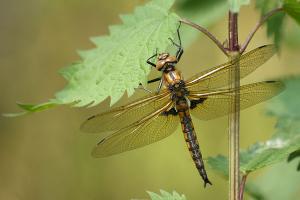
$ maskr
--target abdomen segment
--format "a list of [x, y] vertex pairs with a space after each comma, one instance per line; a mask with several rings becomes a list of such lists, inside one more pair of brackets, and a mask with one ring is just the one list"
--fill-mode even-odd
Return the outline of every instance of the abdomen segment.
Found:
[[204, 182], [204, 187], [208, 184], [212, 185], [212, 184], [209, 180], [207, 175], [202, 157], [202, 155], [200, 151], [199, 143], [198, 143], [196, 134], [194, 128], [189, 111], [188, 109], [182, 110], [181, 111], [179, 107], [178, 109], [177, 108], [178, 112], [180, 118], [182, 129], [187, 146], [190, 152], [192, 158], [196, 166], [196, 167]]

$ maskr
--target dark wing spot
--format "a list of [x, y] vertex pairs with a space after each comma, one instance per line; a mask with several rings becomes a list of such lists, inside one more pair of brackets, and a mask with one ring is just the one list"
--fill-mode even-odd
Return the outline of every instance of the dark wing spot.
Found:
[[266, 47], [268, 45], [263, 45], [257, 48], [259, 48], [260, 49]]
[[88, 120], [90, 120], [96, 117], [95, 115], [92, 116], [87, 119]]
[[100, 142], [99, 141], [97, 145], [99, 145], [105, 141], [105, 138], [103, 138]]
[[176, 108], [173, 108], [167, 111], [162, 112], [162, 114], [160, 115], [166, 116], [171, 115], [175, 116], [179, 114], [178, 113], [175, 109]]
[[193, 109], [197, 107], [197, 105], [202, 103], [208, 98], [201, 98], [197, 100], [191, 100], [190, 110], [191, 109]]
[[269, 80], [264, 82], [268, 83], [275, 83], [277, 81]]

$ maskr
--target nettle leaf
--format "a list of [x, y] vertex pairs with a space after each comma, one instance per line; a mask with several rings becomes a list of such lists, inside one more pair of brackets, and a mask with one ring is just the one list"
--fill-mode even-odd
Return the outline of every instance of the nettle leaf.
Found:
[[79, 52], [83, 60], [79, 63], [73, 65], [62, 71], [63, 76], [69, 81], [68, 85], [61, 91], [56, 94], [56, 98], [58, 102], [64, 104], [79, 101], [75, 106], [84, 106], [86, 105], [93, 106], [110, 97], [112, 105], [121, 98], [126, 90], [129, 96], [133, 94], [135, 88], [141, 83], [145, 84], [147, 80], [147, 76], [151, 70], [150, 66], [146, 63], [147, 58], [154, 54], [157, 47], [159, 52], [163, 51], [171, 44], [168, 38], [174, 35], [178, 26], [179, 17], [175, 14], [168, 11], [173, 4], [175, 0], [168, 0], [164, 1], [154, 0], [143, 6], [137, 7], [132, 15], [122, 15], [121, 17], [123, 24], [109, 27], [110, 35], [92, 38], [92, 40], [97, 47], [93, 50]]
[[207, 162], [211, 169], [216, 170], [214, 171], [219, 172], [220, 175], [226, 177], [224, 178], [228, 178], [229, 173], [228, 168], [228, 158], [226, 156], [220, 155], [218, 155], [214, 157], [209, 157], [207, 158]]
[[132, 95], [140, 83], [147, 84], [147, 76], [152, 68], [145, 61], [154, 54], [157, 48], [159, 53], [163, 51], [171, 44], [169, 37], [173, 38], [179, 23], [179, 18], [176, 14], [168, 11], [173, 6], [174, 0], [153, 0], [145, 5], [136, 7], [134, 13], [130, 15], [121, 15], [122, 24], [109, 27], [110, 34], [106, 36], [95, 37], [90, 40], [97, 46], [93, 50], [80, 51], [81, 61], [74, 63], [60, 71], [61, 75], [68, 81], [66, 87], [57, 93], [51, 103], [58, 104], [73, 104], [73, 106], [95, 106], [110, 96], [110, 104], [112, 105], [121, 98], [126, 91], [128, 96]]
[[286, 88], [282, 94], [272, 100], [267, 106], [267, 114], [284, 119], [289, 119], [293, 121], [300, 119], [300, 106], [299, 108], [300, 97], [298, 92], [300, 91], [300, 77], [291, 77], [293, 78], [286, 79], [284, 82]]
[[158, 194], [153, 192], [147, 191], [147, 192], [149, 195], [151, 199], [152, 200], [186, 200], [186, 199], [185, 195], [180, 195], [175, 191], [172, 192], [174, 193], [170, 193], [163, 190], [160, 190], [160, 193], [162, 194]]
[[300, 2], [297, 0], [285, 0], [283, 5], [283, 9], [284, 9], [286, 13], [294, 19], [300, 24]]
[[[297, 93], [300, 89], [300, 78], [294, 77], [284, 82], [289, 89], [285, 91], [284, 96], [278, 96], [280, 97], [271, 102], [273, 103], [268, 106], [268, 114], [274, 116], [278, 117], [279, 119], [278, 128], [282, 130], [283, 133], [285, 131], [289, 134], [283, 134], [280, 136], [289, 138], [291, 133], [292, 135], [295, 133], [299, 132], [300, 128], [300, 109], [299, 107], [300, 97]], [[299, 148], [290, 154], [288, 158], [288, 162], [300, 157], [300, 148]], [[296, 170], [300, 171], [300, 162]]]
[[288, 164], [283, 162], [273, 166], [264, 173], [253, 180], [247, 182], [245, 191], [253, 198], [251, 199], [260, 200], [294, 200], [299, 198], [300, 173], [294, 170], [297, 166], [297, 162], [293, 162]]
[[[284, 161], [286, 161], [290, 154], [300, 149], [300, 115], [299, 108], [300, 96], [297, 94], [300, 89], [300, 78], [294, 78], [285, 81], [286, 89], [282, 94], [272, 100], [268, 107], [267, 112], [270, 115], [276, 116], [278, 118], [278, 122], [276, 126], [276, 131], [272, 138], [265, 142], [261, 142], [251, 145], [247, 150], [241, 150], [240, 155], [241, 158], [240, 163], [240, 169], [243, 174], [247, 174], [254, 171], [267, 166]], [[226, 176], [228, 172], [228, 158], [220, 155], [213, 158], [209, 158], [208, 162], [212, 169], [216, 170]]]
[[[241, 159], [240, 164], [240, 171], [244, 174], [248, 174], [252, 172], [267, 166], [281, 162], [286, 160], [290, 153], [300, 149], [300, 132], [298, 132], [297, 136], [293, 137], [287, 138], [276, 137], [264, 142], [257, 143], [251, 146], [247, 149], [241, 151], [240, 156]], [[220, 173], [226, 177], [228, 177], [228, 157], [222, 156], [221, 154], [217, 156], [208, 158], [208, 163], [212, 169]]]
[[228, 0], [229, 4], [229, 8], [231, 12], [238, 13], [240, 9], [241, 6], [250, 4], [250, 0]]
[[271, 38], [273, 37], [274, 44], [275, 44], [277, 48], [280, 46], [280, 43], [282, 39], [283, 35], [283, 28], [285, 16], [285, 13], [278, 13], [275, 15], [267, 21], [267, 36]]

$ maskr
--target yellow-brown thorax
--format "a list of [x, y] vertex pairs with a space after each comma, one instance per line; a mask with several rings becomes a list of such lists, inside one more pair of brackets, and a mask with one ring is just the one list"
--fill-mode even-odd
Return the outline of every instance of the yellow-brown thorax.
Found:
[[156, 69], [163, 72], [163, 78], [165, 86], [167, 87], [171, 85], [174, 85], [178, 83], [182, 80], [181, 72], [175, 68], [175, 64], [176, 65], [178, 61], [176, 57], [168, 54], [169, 53], [162, 53], [160, 54], [159, 54], [157, 63], [156, 64]]
[[163, 72], [163, 77], [166, 88], [167, 87], [171, 85], [173, 85], [174, 87], [174, 85], [179, 83], [182, 79], [181, 72], [179, 70], [175, 69], [174, 69], [170, 71]]

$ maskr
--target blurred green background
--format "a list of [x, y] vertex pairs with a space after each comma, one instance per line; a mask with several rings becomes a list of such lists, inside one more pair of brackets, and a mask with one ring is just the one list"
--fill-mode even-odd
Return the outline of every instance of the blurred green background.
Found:
[[[188, 199], [227, 199], [227, 182], [208, 168], [208, 173], [214, 185], [204, 189], [202, 181], [191, 159], [182, 135], [179, 129], [170, 137], [162, 141], [137, 150], [102, 159], [95, 159], [90, 156], [91, 149], [98, 141], [99, 136], [83, 134], [79, 130], [80, 124], [89, 116], [108, 108], [108, 100], [91, 109], [80, 108], [60, 107], [45, 112], [14, 118], [0, 117], [0, 199], [11, 200], [19, 199], [60, 200], [66, 199], [81, 200], [98, 199], [113, 200], [137, 198], [147, 198], [146, 190], [157, 192], [160, 188], [169, 191], [175, 190], [186, 195]], [[94, 48], [88, 37], [108, 34], [108, 25], [120, 23], [119, 14], [130, 13], [136, 5], [141, 5], [146, 1], [140, 0], [114, 0], [106, 1], [88, 0], [84, 1], [76, 0], [69, 1], [55, 0], [0, 1], [0, 82], [1, 94], [0, 113], [18, 111], [14, 101], [37, 103], [47, 101], [57, 91], [64, 87], [65, 81], [56, 71], [79, 58], [75, 50]], [[212, 42], [199, 33], [198, 39], [185, 49], [185, 53], [181, 62], [178, 66], [186, 78], [199, 71], [226, 61], [226, 58]], [[242, 112], [241, 117], [241, 147], [245, 148], [256, 141], [267, 139], [273, 133], [276, 120], [263, 114], [265, 102]], [[283, 45], [279, 56], [275, 56], [263, 66], [244, 80], [243, 83], [263, 80], [269, 80], [300, 73], [299, 62], [299, 50], [289, 48], [287, 45]], [[205, 157], [227, 152], [227, 119], [223, 118], [205, 122], [194, 120], [201, 148]], [[242, 8], [239, 21], [240, 41], [244, 40], [248, 33], [259, 18], [259, 14], [252, 5]], [[223, 41], [227, 36], [227, 14], [208, 29]], [[264, 27], [256, 35], [247, 50], [272, 42], [266, 37]], [[253, 179], [264, 171], [263, 169], [249, 178]], [[125, 96], [117, 105], [123, 104], [127, 100]], [[290, 20], [290, 26], [296, 25]]]

